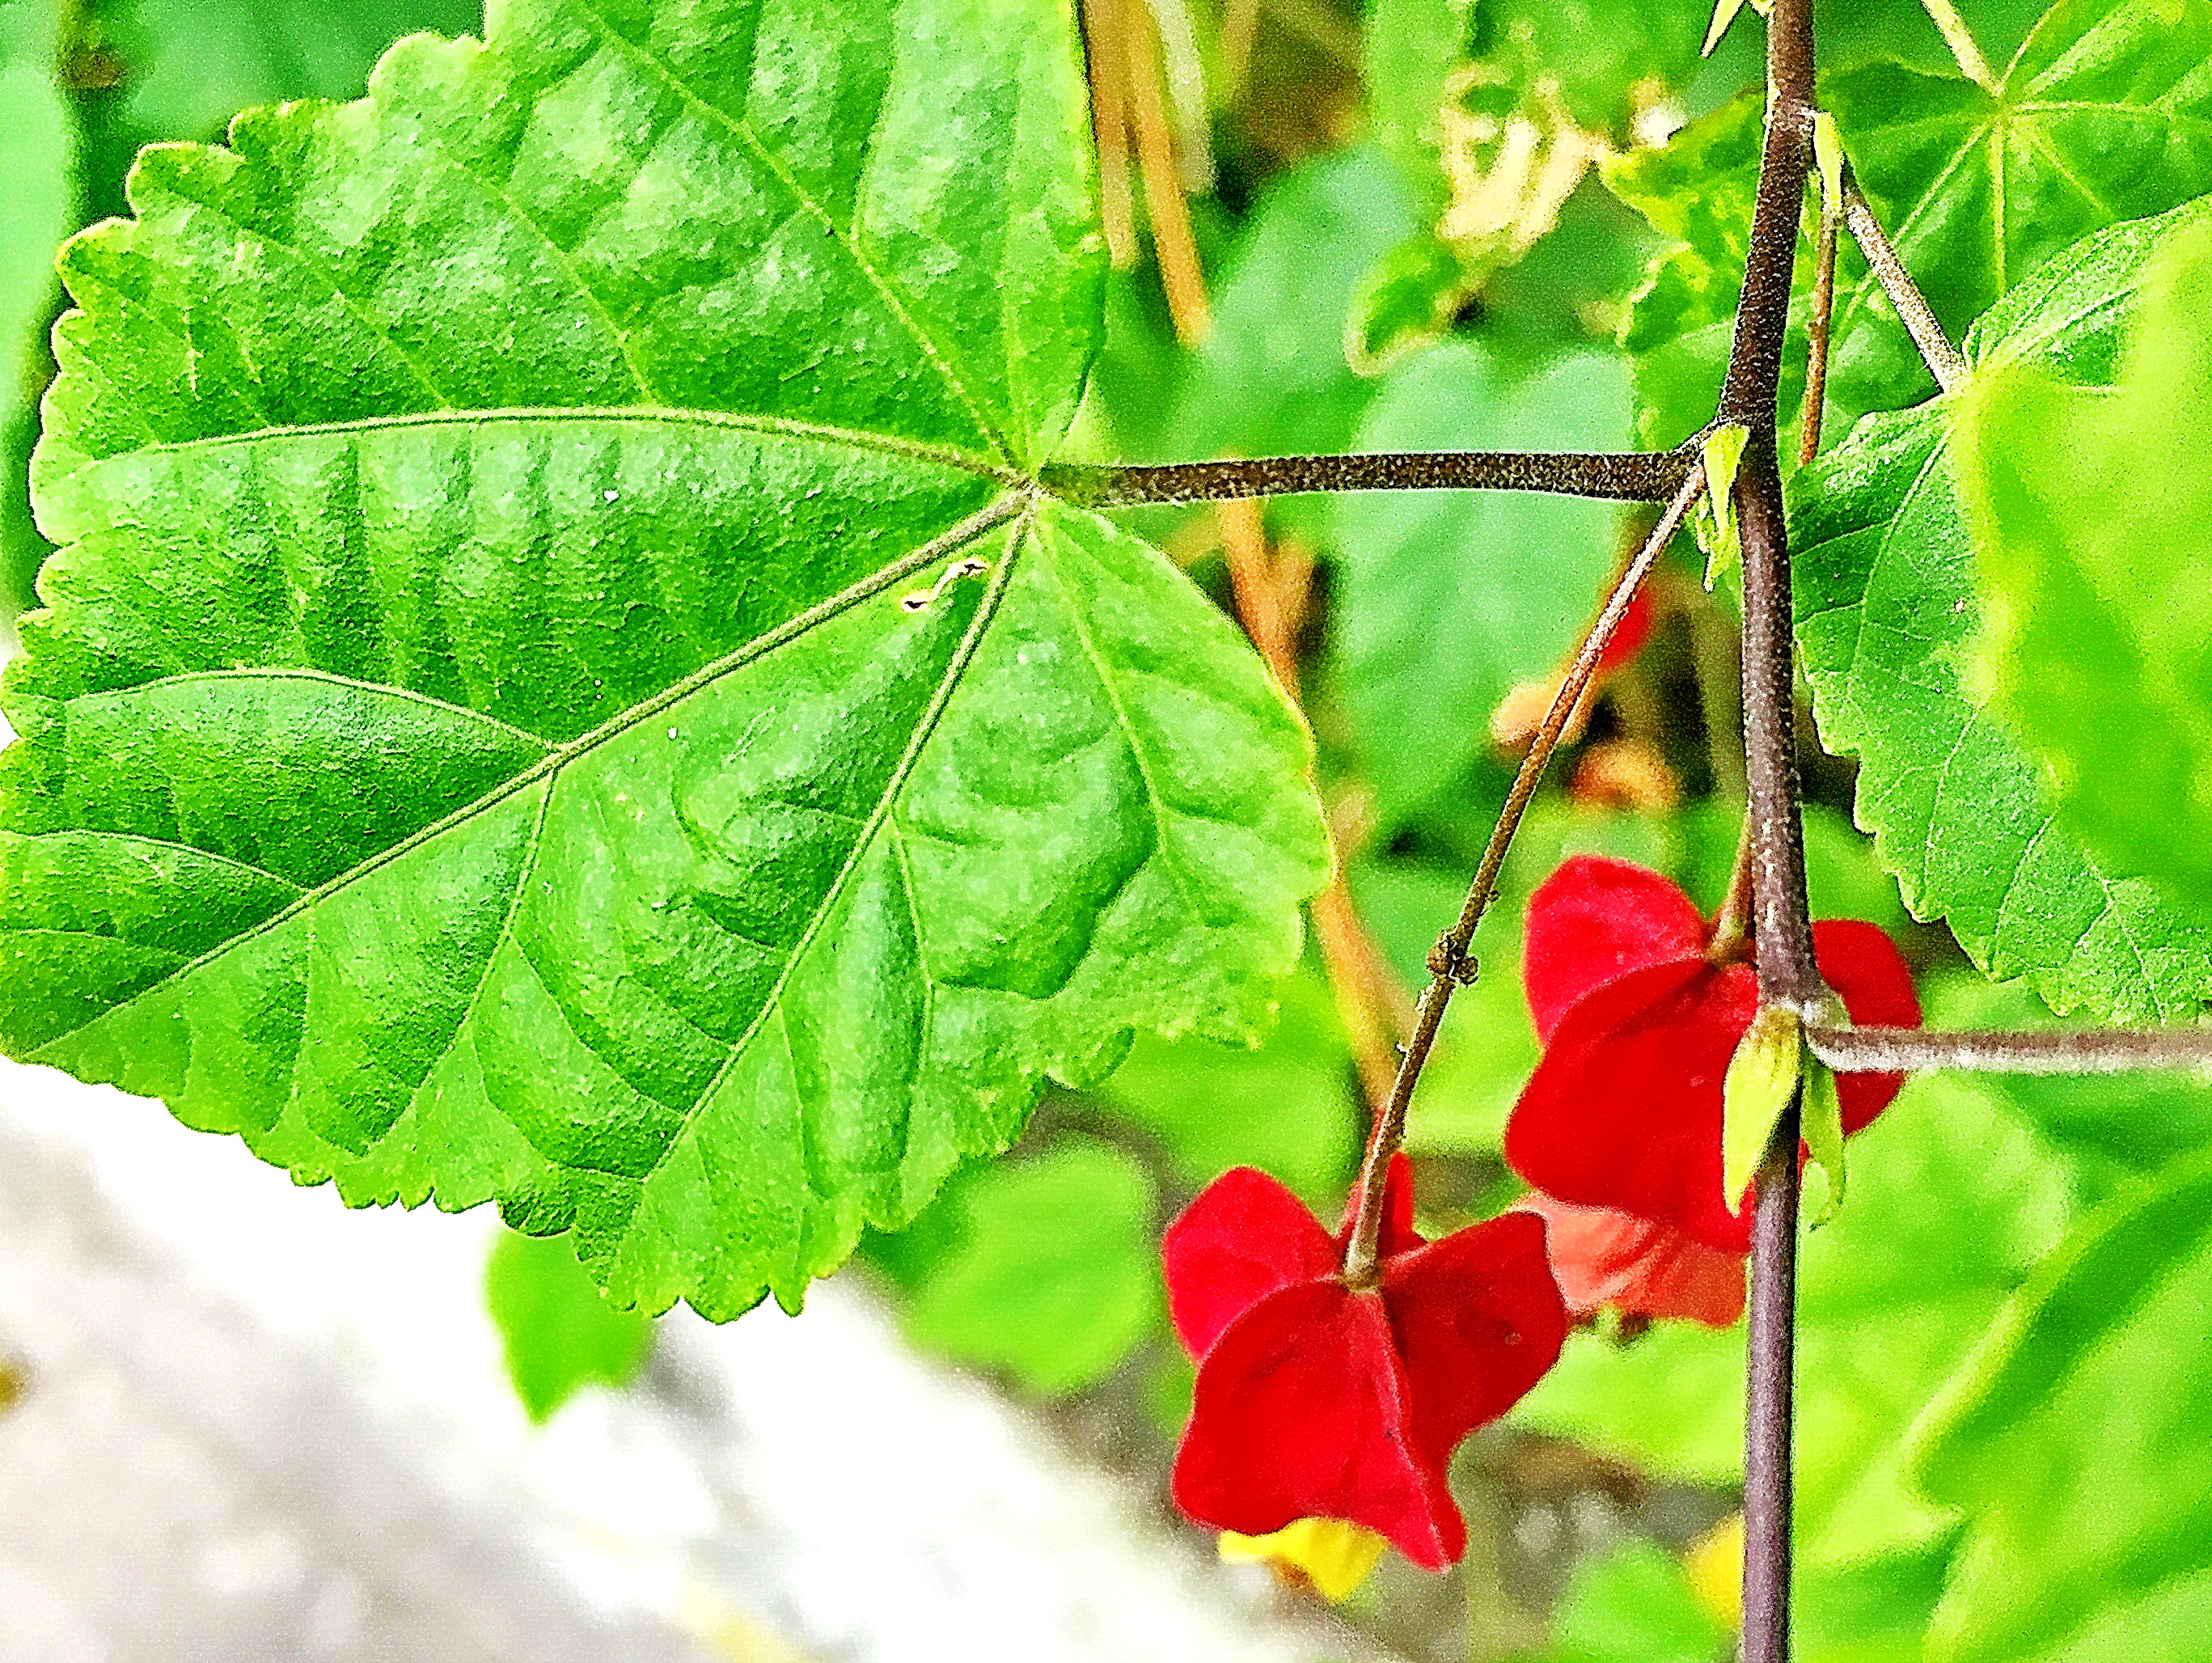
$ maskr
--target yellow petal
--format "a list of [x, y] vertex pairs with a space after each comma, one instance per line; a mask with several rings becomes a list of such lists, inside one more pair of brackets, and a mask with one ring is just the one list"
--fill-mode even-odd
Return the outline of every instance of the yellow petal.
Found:
[[1683, 1560], [1687, 1581], [1698, 1603], [1714, 1617], [1732, 1629], [1741, 1628], [1742, 1600], [1742, 1566], [1744, 1548], [1744, 1518], [1738, 1513], [1722, 1521], [1690, 1549]]
[[1342, 1603], [1362, 1584], [1378, 1562], [1387, 1544], [1382, 1537], [1356, 1525], [1335, 1520], [1309, 1517], [1270, 1534], [1253, 1537], [1224, 1531], [1218, 1538], [1218, 1553], [1224, 1562], [1267, 1562], [1285, 1582], [1310, 1586], [1332, 1603]]

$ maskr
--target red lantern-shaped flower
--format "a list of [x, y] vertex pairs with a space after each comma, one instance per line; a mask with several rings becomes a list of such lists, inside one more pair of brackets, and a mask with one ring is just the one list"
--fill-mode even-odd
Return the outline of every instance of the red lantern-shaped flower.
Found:
[[[1617, 861], [1579, 856], [1565, 862], [1531, 898], [1526, 940], [1525, 987], [1545, 1054], [1510, 1118], [1504, 1149], [1511, 1168], [1553, 1200], [1627, 1215], [1644, 1224], [1667, 1226], [1715, 1253], [1741, 1256], [1749, 1249], [1749, 1200], [1740, 1213], [1729, 1208], [1723, 1180], [1723, 1080], [1731, 1056], [1758, 1009], [1756, 978], [1750, 966], [1710, 957], [1711, 931], [1686, 895], [1662, 875]], [[1814, 925], [1816, 962], [1856, 1022], [1914, 1026], [1922, 1019], [1908, 971], [1893, 943], [1874, 924], [1832, 921]], [[1859, 1073], [1838, 1081], [1844, 1131], [1863, 1128], [1896, 1096], [1902, 1076]]]
[[1179, 1508], [1198, 1522], [1255, 1537], [1308, 1517], [1346, 1520], [1384, 1535], [1417, 1564], [1441, 1570], [1464, 1551], [1464, 1524], [1446, 1486], [1446, 1464], [1461, 1439], [1516, 1404], [1555, 1361], [1567, 1330], [1565, 1311], [1545, 1258], [1540, 1221], [1513, 1213], [1428, 1242], [1413, 1228], [1406, 1162], [1399, 1156], [1389, 1174], [1375, 1286], [1350, 1287], [1340, 1271], [1350, 1221], [1334, 1236], [1278, 1182], [1251, 1168], [1233, 1169], [1211, 1185], [1170, 1226], [1162, 1246], [1173, 1321], [1199, 1367], [1192, 1414], [1176, 1460], [1172, 1487]]

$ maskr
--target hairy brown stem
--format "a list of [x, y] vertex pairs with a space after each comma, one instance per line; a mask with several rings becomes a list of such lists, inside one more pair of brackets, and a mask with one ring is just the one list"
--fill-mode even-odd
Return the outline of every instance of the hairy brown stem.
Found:
[[1800, 1107], [1795, 1098], [1778, 1124], [1756, 1180], [1747, 1351], [1747, 1392], [1744, 1505], [1746, 1545], [1741, 1663], [1786, 1663], [1790, 1655], [1793, 1514], [1794, 1332], [1800, 1185]]
[[1041, 475], [1046, 489], [1086, 507], [1104, 508], [1327, 492], [1490, 489], [1562, 494], [1607, 500], [1664, 502], [1679, 490], [1694, 460], [1679, 453], [1595, 453], [1441, 452], [1271, 457], [1146, 466], [1052, 465]]
[[1837, 1072], [1893, 1072], [1945, 1069], [1993, 1073], [2077, 1075], [2166, 1069], [2212, 1073], [2212, 1029], [2063, 1031], [2059, 1030], [1933, 1032], [1915, 1028], [1812, 1026], [1805, 1033], [1814, 1053]]
[[[1718, 418], [1749, 429], [1735, 484], [1744, 582], [1742, 666], [1754, 917], [1753, 948], [1761, 1007], [1785, 1007], [1818, 1021], [1839, 1011], [1814, 965], [1806, 885], [1794, 731], [1794, 637], [1790, 556], [1776, 444], [1777, 408], [1800, 216], [1813, 148], [1814, 45], [1811, 0], [1775, 0], [1767, 21], [1767, 110], [1747, 260]], [[1746, 1498], [1741, 1663], [1789, 1663], [1791, 1653], [1792, 1465], [1798, 1117], [1795, 1105], [1782, 1118], [1761, 1173], [1754, 1218], [1747, 1374]]]
[[1650, 570], [1704, 487], [1703, 466], [1694, 464], [1636, 556], [1625, 567], [1565, 675], [1541, 728], [1530, 744], [1477, 868], [1458, 920], [1440, 938], [1428, 959], [1432, 979], [1419, 998], [1390, 1091], [1376, 1112], [1356, 1191], [1354, 1218], [1343, 1262], [1345, 1278], [1356, 1288], [1370, 1282], [1376, 1273], [1382, 1200], [1390, 1160], [1402, 1143], [1408, 1107], [1453, 993], [1477, 974], [1468, 949], [1482, 917], [1494, 897], [1506, 854], [1562, 734], [1595, 673], [1603, 651]]

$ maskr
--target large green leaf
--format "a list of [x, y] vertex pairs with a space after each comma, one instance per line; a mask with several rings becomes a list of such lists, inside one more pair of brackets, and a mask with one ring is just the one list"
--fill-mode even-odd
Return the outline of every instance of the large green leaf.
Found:
[[[1441, 492], [1352, 495], [1334, 502], [1334, 525], [1341, 577], [1334, 643], [1335, 681], [1352, 723], [1354, 741], [1384, 821], [1394, 824], [1458, 782], [1486, 746], [1490, 712], [1518, 682], [1547, 675], [1588, 627], [1615, 560], [1613, 504], [1537, 494]], [[1392, 373], [1358, 436], [1361, 449], [1613, 449], [1624, 441], [1628, 422], [1626, 376], [1617, 355], [1585, 354], [1561, 360], [1520, 382], [1507, 380], [1477, 344], [1455, 340], [1423, 353]]]
[[[1944, 1532], [1948, 1519], [1907, 1483], [1905, 1434], [2063, 1229], [2072, 1200], [2071, 1173], [2014, 1111], [1972, 1087], [1938, 1075], [1913, 1081], [1881, 1120], [1853, 1141], [1850, 1206], [1806, 1242], [1800, 1292], [1798, 1374], [1799, 1538], [1811, 1563], [1833, 1566], [1925, 1545]], [[1670, 1322], [1626, 1348], [1590, 1335], [1574, 1341], [1557, 1368], [1515, 1413], [1522, 1422], [1618, 1453], [1662, 1475], [1709, 1483], [1730, 1483], [1741, 1474], [1743, 1336]]]
[[2046, 766], [2059, 819], [2118, 874], [2151, 878], [2197, 917], [2212, 917], [2212, 607], [2203, 579], [2212, 518], [2212, 226], [2198, 225], [2161, 252], [2142, 277], [2121, 375], [2111, 393], [2071, 386], [2020, 368], [1984, 377], [1959, 410], [1958, 478], [1978, 553], [1984, 624], [1982, 679], [2029, 750]]
[[1936, 1622], [1932, 1654], [1948, 1663], [2123, 1663], [2200, 1656], [2212, 1609], [2212, 1443], [2204, 1437], [2204, 1410], [2212, 1386], [2212, 1165], [2197, 1154], [2101, 1212], [2034, 1278], [1936, 1418], [1918, 1473], [1929, 1492], [1967, 1515], [1968, 1529]]
[[73, 244], [65, 272], [76, 297], [37, 477], [54, 557], [6, 694], [19, 740], [0, 762], [1, 1039], [9, 1052], [149, 1094], [349, 1200], [500, 1203], [532, 1233], [574, 1229], [579, 1254], [619, 1301], [732, 1314], [771, 1287], [788, 1304], [871, 1223], [907, 1219], [962, 1155], [1006, 1145], [1047, 1075], [1097, 1078], [1139, 1026], [1249, 1037], [1297, 951], [1296, 901], [1326, 870], [1297, 722], [1224, 619], [1152, 550], [1020, 482], [1067, 421], [1097, 329], [1080, 83], [1063, 0], [592, 5], [550, 0], [502, 10], [488, 47], [413, 39], [383, 61], [367, 102], [251, 113], [233, 126], [234, 149], [155, 149], [133, 178], [137, 217]]
[[[2197, 0], [2057, 0], [1990, 91], [1952, 74], [1877, 61], [1822, 77], [1820, 100], [1835, 115], [1857, 174], [1905, 264], [1954, 338], [2045, 259], [2086, 234], [2123, 219], [2159, 213], [2212, 188], [2212, 8]], [[1607, 168], [1607, 182], [1683, 246], [1658, 262], [1638, 299], [1625, 338], [1637, 355], [1641, 435], [1648, 444], [1674, 444], [1710, 421], [1728, 350], [1756, 173], [1758, 100], [1749, 96], [1691, 125], [1661, 151], [1632, 153]], [[1849, 239], [1838, 271], [1828, 399], [1835, 429], [1861, 413], [1917, 402], [1935, 388]], [[1800, 317], [1787, 361], [1802, 362], [1802, 300], [1811, 262], [1799, 259]], [[1796, 411], [1795, 380], [1785, 391], [1785, 414]]]
[[[2112, 876], [2051, 817], [2041, 770], [1967, 690], [1960, 666], [1977, 630], [1973, 557], [1944, 445], [1948, 402], [1869, 419], [1816, 469], [1798, 477], [1793, 508], [1800, 639], [1824, 743], [1861, 758], [1856, 810], [1917, 917], [1942, 917], [1977, 963], [1996, 977], [2030, 975], [2052, 1007], [2142, 1019], [2192, 1014], [2212, 993], [2212, 932], [2145, 881]], [[1978, 324], [1966, 347], [1978, 375], [2024, 364], [2093, 385], [2113, 378], [2127, 298], [2161, 236], [2212, 211], [2202, 204], [2095, 235], [2049, 264]]]

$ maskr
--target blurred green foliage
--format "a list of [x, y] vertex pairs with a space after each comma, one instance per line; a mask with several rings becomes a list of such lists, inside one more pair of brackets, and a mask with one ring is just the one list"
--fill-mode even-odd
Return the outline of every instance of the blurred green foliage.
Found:
[[532, 1421], [542, 1422], [587, 1385], [626, 1386], [636, 1378], [650, 1356], [653, 1320], [636, 1311], [609, 1305], [565, 1241], [502, 1231], [495, 1241], [485, 1271], [486, 1304], [500, 1336], [510, 1380]]

